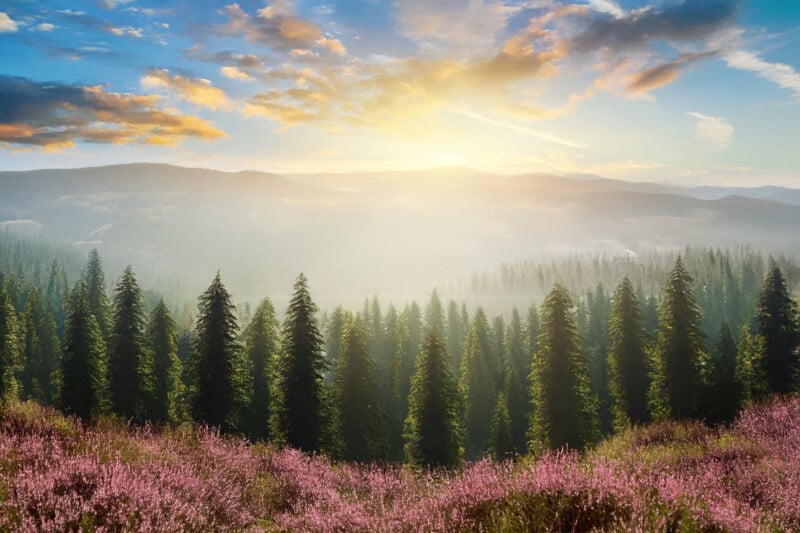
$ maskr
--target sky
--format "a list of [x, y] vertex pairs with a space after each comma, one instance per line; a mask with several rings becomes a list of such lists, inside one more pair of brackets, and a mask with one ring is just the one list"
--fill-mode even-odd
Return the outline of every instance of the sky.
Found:
[[629, 180], [686, 184], [800, 186], [800, 3], [795, 0], [290, 0], [225, 2], [122, 0], [51, 1], [2, 0], [0, 8], [0, 170], [87, 166], [147, 161], [230, 170], [253, 169], [279, 173], [381, 171], [461, 166], [502, 174], [590, 174]]

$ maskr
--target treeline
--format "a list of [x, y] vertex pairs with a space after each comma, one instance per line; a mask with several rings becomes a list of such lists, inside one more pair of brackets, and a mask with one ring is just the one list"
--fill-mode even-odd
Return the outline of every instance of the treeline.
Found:
[[282, 323], [268, 298], [241, 320], [219, 274], [200, 298], [192, 331], [180, 331], [163, 300], [148, 310], [132, 268], [126, 268], [108, 296], [100, 256], [94, 249], [78, 281], [71, 288], [54, 265], [44, 290], [29, 285], [23, 307], [16, 308], [8, 285], [17, 278], [6, 276], [0, 280], [0, 397], [30, 399], [56, 406], [87, 421], [109, 414], [139, 423], [174, 424], [190, 420], [241, 434], [349, 460], [403, 460], [416, 465], [453, 465], [488, 454], [500, 458], [567, 446], [580, 449], [591, 445], [604, 435], [633, 425], [672, 418], [694, 418], [717, 424], [731, 421], [741, 407], [770, 394], [797, 391], [800, 375], [798, 315], [779, 264], [772, 262], [746, 316], [730, 314], [731, 289], [722, 293], [723, 320], [713, 341], [705, 339], [697, 287], [680, 257], [664, 279], [660, 297], [647, 296], [625, 275], [611, 295], [599, 288], [577, 301], [565, 285], [556, 282], [540, 306], [492, 319], [479, 307], [472, 311], [454, 301], [444, 304], [435, 290], [424, 310], [414, 301], [401, 310], [371, 298], [357, 314], [340, 308], [320, 317], [303, 274], [298, 279]]

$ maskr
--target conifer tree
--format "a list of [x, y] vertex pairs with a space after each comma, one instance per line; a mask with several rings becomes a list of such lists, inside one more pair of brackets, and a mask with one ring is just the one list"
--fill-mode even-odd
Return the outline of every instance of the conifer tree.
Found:
[[338, 361], [339, 367], [335, 384], [343, 457], [348, 460], [365, 462], [382, 456], [385, 442], [382, 417], [378, 403], [378, 391], [375, 383], [373, 363], [369, 355], [366, 336], [361, 321], [357, 318], [348, 325], [344, 341], [344, 348]]
[[612, 401], [612, 408], [615, 428], [621, 429], [630, 424], [639, 425], [650, 421], [648, 409], [649, 374], [645, 346], [645, 335], [643, 330], [640, 310], [638, 301], [629, 278], [625, 276], [614, 292], [611, 316], [609, 322], [609, 333], [610, 345], [608, 359], [609, 385]]
[[0, 282], [0, 402], [5, 402], [16, 398], [18, 393], [18, 386], [16, 374], [21, 367], [21, 331], [19, 322], [13, 302], [5, 285]]
[[37, 310], [36, 324], [39, 350], [36, 381], [39, 394], [37, 400], [46, 405], [52, 405], [56, 403], [58, 387], [58, 377], [60, 350], [60, 343], [57, 331], [57, 324], [49, 308], [40, 301]]
[[708, 376], [705, 382], [702, 411], [705, 415], [707, 422], [712, 424], [723, 423], [728, 423], [734, 420], [742, 404], [742, 385], [737, 376], [736, 370], [737, 348], [728, 324], [724, 322], [717, 337], [716, 344], [709, 357]]
[[86, 421], [92, 420], [100, 414], [105, 405], [106, 348], [89, 304], [87, 286], [80, 280], [71, 294], [65, 326], [65, 335], [62, 346], [60, 403], [63, 410]]
[[589, 316], [586, 333], [584, 339], [589, 362], [590, 381], [593, 394], [598, 398], [598, 412], [601, 434], [609, 434], [612, 428], [611, 399], [609, 386], [608, 367], [610, 301], [603, 288], [600, 284], [593, 293], [590, 292], [587, 299]]
[[512, 431], [512, 423], [504, 393], [499, 393], [492, 419], [491, 428], [491, 435], [489, 445], [489, 449], [491, 456], [495, 461], [499, 461], [507, 459], [512, 456], [517, 449], [513, 442]]
[[148, 387], [148, 355], [145, 337], [145, 320], [142, 305], [142, 294], [132, 269], [129, 265], [124, 271], [114, 291], [114, 312], [113, 323], [108, 346], [108, 380], [110, 396], [110, 407], [113, 412], [125, 418], [139, 418], [143, 413]]
[[533, 358], [534, 354], [538, 351], [537, 339], [538, 339], [540, 324], [537, 307], [534, 305], [529, 308], [528, 313], [525, 331], [526, 344], [529, 358]]
[[800, 341], [800, 332], [798, 328], [797, 305], [790, 295], [784, 277], [774, 261], [759, 293], [756, 309], [756, 321], [760, 335], [764, 338], [766, 346], [765, 359], [765, 367], [768, 384], [771, 392], [781, 394], [796, 391], [800, 374], [800, 362], [796, 350]]
[[477, 312], [465, 344], [460, 377], [460, 387], [464, 402], [465, 451], [468, 458], [477, 459], [484, 453], [488, 446], [489, 442], [491, 418], [497, 393], [489, 360], [491, 347], [487, 341], [488, 337], [484, 312], [479, 308]]
[[64, 309], [64, 305], [69, 295], [69, 289], [65, 273], [63, 267], [56, 260], [52, 260], [46, 293], [47, 306], [56, 324], [56, 331], [59, 338], [63, 336], [65, 316]]
[[514, 308], [507, 333], [505, 345], [506, 353], [504, 364], [505, 377], [504, 382], [505, 401], [510, 419], [513, 448], [519, 453], [524, 453], [526, 446], [526, 438], [530, 399], [529, 395], [530, 389], [529, 372], [532, 359], [525, 349], [523, 335], [521, 318], [518, 311]]
[[567, 446], [574, 449], [581, 449], [595, 441], [599, 435], [596, 400], [591, 396], [587, 360], [581, 349], [573, 303], [566, 288], [560, 284], [556, 284], [542, 305], [540, 332], [538, 339], [538, 352], [533, 364], [531, 376], [532, 386], [531, 394], [533, 411], [529, 433], [531, 451], [540, 452], [546, 449], [557, 449]]
[[461, 445], [461, 431], [458, 419], [458, 395], [455, 383], [448, 369], [444, 344], [436, 329], [432, 328], [427, 333], [416, 361], [416, 370], [412, 381], [408, 415], [406, 419], [404, 433], [406, 442], [405, 447], [407, 462], [418, 467], [454, 467], [460, 463], [463, 453]]
[[325, 380], [327, 384], [332, 384], [335, 379], [335, 375], [339, 355], [342, 349], [343, 338], [345, 329], [350, 318], [348, 312], [344, 310], [341, 306], [337, 306], [330, 316], [325, 329], [325, 357], [327, 365], [327, 370], [325, 374]]
[[705, 343], [700, 329], [701, 315], [691, 289], [692, 279], [679, 256], [666, 284], [659, 314], [659, 324], [651, 370], [651, 379], [650, 402], [652, 415], [656, 420], [692, 418], [698, 415], [698, 396], [701, 385], [701, 368], [705, 361]]
[[409, 338], [406, 313], [398, 318], [395, 330], [395, 337], [397, 341], [396, 350], [393, 360], [389, 392], [385, 413], [386, 417], [387, 449], [387, 457], [396, 460], [401, 460], [404, 455], [404, 446], [403, 427], [408, 410], [408, 400], [410, 385], [406, 380], [406, 354], [408, 350]]
[[271, 393], [270, 388], [276, 357], [279, 350], [278, 332], [279, 326], [272, 303], [269, 299], [265, 298], [256, 309], [250, 322], [244, 332], [246, 358], [249, 360], [250, 375], [248, 380], [251, 397], [246, 408], [244, 428], [251, 437], [266, 440], [269, 436], [269, 424], [271, 405]]
[[330, 428], [329, 400], [324, 389], [324, 374], [327, 365], [322, 352], [323, 340], [318, 328], [316, 316], [317, 308], [311, 299], [305, 275], [301, 273], [294, 286], [294, 292], [288, 308], [282, 330], [282, 344], [277, 366], [276, 384], [271, 423], [272, 436], [279, 442], [310, 452], [320, 451], [326, 444], [326, 437]]
[[438, 290], [434, 289], [431, 295], [431, 298], [425, 312], [425, 325], [426, 331], [432, 329], [436, 329], [439, 335], [443, 337], [446, 333], [445, 324], [445, 314], [439, 295]]
[[236, 417], [235, 408], [243, 392], [239, 374], [241, 361], [240, 350], [237, 340], [239, 332], [235, 312], [229, 293], [223, 284], [218, 272], [210, 286], [199, 299], [194, 350], [189, 361], [189, 371], [191, 376], [190, 405], [193, 417], [196, 421], [226, 430], [233, 429], [236, 425]]
[[96, 321], [104, 342], [108, 341], [111, 329], [111, 313], [102, 264], [102, 261], [96, 248], [90, 252], [84, 276], [90, 309]]
[[756, 334], [752, 334], [748, 326], [743, 326], [740, 335], [737, 353], [736, 372], [736, 378], [742, 387], [742, 404], [747, 405], [761, 401], [769, 395], [769, 385], [767, 380], [765, 360], [766, 354], [766, 342], [763, 336]]
[[180, 401], [184, 396], [184, 385], [182, 379], [183, 368], [178, 355], [176, 324], [162, 298], [153, 311], [147, 331], [147, 337], [152, 357], [152, 368], [149, 373], [151, 382], [151, 392], [149, 396], [148, 419], [154, 422], [171, 424], [179, 421], [182, 417]]
[[452, 367], [457, 375], [460, 370], [461, 358], [465, 336], [464, 331], [465, 327], [461, 321], [461, 315], [457, 303], [452, 299], [448, 305], [447, 320], [447, 352], [452, 361]]
[[23, 357], [21, 367], [20, 383], [21, 387], [20, 396], [22, 400], [35, 400], [40, 401], [44, 394], [44, 389], [49, 384], [44, 382], [44, 388], [39, 382], [42, 348], [39, 336], [38, 290], [32, 285], [28, 292], [25, 309], [22, 318], [22, 325], [21, 330], [24, 335]]

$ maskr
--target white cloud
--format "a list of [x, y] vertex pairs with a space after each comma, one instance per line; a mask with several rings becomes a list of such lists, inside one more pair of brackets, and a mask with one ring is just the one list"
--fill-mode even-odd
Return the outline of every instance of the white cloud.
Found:
[[35, 30], [43, 32], [50, 32], [54, 30], [55, 29], [55, 25], [50, 23], [40, 23], [34, 27]]
[[16, 22], [10, 18], [8, 14], [4, 12], [0, 12], [0, 33], [9, 32], [15, 32], [18, 30], [18, 26]]
[[589, 6], [596, 11], [603, 13], [609, 14], [617, 18], [621, 18], [625, 16], [625, 11], [613, 0], [588, 0]]
[[725, 118], [708, 116], [697, 112], [688, 111], [687, 114], [697, 119], [695, 127], [695, 134], [700, 139], [708, 141], [716, 145], [720, 148], [727, 148], [732, 142], [735, 129]]
[[220, 70], [223, 75], [231, 79], [242, 81], [254, 81], [254, 78], [242, 70], [235, 66], [223, 66]]
[[800, 74], [792, 66], [781, 63], [771, 63], [766, 61], [757, 54], [752, 52], [740, 49], [736, 49], [725, 52], [724, 57], [730, 67], [755, 73], [759, 76], [772, 82], [785, 89], [791, 90], [798, 97], [800, 97]]

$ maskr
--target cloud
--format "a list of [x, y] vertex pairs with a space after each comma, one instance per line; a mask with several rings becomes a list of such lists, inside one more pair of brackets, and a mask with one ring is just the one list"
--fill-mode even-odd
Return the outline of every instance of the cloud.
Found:
[[590, 7], [596, 11], [614, 16], [616, 18], [623, 18], [627, 13], [613, 0], [587, 0]]
[[513, 6], [504, 2], [488, 0], [395, 0], [395, 9], [404, 34], [417, 41], [433, 41], [456, 45], [468, 45], [472, 47], [494, 43], [496, 34], [505, 28], [510, 17], [521, 10], [521, 6]]
[[34, 30], [44, 32], [51, 32], [55, 29], [56, 25], [49, 23], [41, 23], [33, 27]]
[[125, 143], [174, 144], [190, 137], [211, 140], [225, 135], [203, 119], [161, 110], [158, 105], [160, 97], [153, 95], [138, 95], [109, 92], [100, 87], [89, 87], [69, 85], [56, 82], [38, 82], [18, 77], [0, 76], [0, 100], [5, 103], [0, 109], [0, 143], [22, 146], [36, 146], [55, 149], [71, 146], [77, 141], [120, 144]]
[[224, 66], [220, 68], [221, 74], [231, 79], [242, 81], [255, 81], [255, 78], [254, 78], [246, 72], [235, 66]]
[[676, 43], [702, 42], [733, 23], [738, 13], [739, 2], [735, 0], [694, 0], [667, 5], [663, 7], [647, 7], [626, 13], [622, 16], [611, 16], [601, 13], [589, 17], [587, 25], [571, 40], [571, 49], [581, 53], [589, 53], [599, 49], [604, 49], [617, 52], [634, 49], [640, 49], [660, 40]]
[[131, 26], [123, 27], [118, 27], [110, 26], [106, 28], [106, 30], [116, 36], [122, 37], [123, 36], [130, 36], [139, 39], [143, 38], [143, 30], [140, 28], [135, 28]]
[[707, 58], [716, 56], [719, 51], [709, 51], [700, 53], [688, 53], [682, 54], [674, 59], [646, 69], [629, 76], [627, 80], [627, 90], [635, 94], [645, 94], [672, 83], [687, 66]]
[[708, 116], [697, 112], [690, 112], [686, 113], [697, 120], [695, 127], [695, 134], [700, 139], [708, 141], [720, 148], [727, 148], [732, 142], [735, 129], [725, 118]]
[[757, 75], [774, 83], [785, 89], [791, 90], [796, 97], [800, 97], [800, 74], [790, 65], [779, 63], [771, 63], [766, 61], [755, 53], [740, 49], [725, 51], [723, 55], [729, 66], [736, 69], [752, 72], [757, 74]]
[[212, 110], [223, 109], [230, 109], [230, 102], [222, 90], [213, 86], [209, 80], [198, 78], [192, 78], [179, 75], [170, 76], [169, 71], [161, 69], [149, 69], [140, 82], [143, 87], [148, 89], [161, 88], [175, 94], [181, 99]]
[[0, 12], [0, 33], [9, 32], [14, 32], [18, 31], [18, 25], [16, 21], [12, 20], [8, 14], [4, 12]]
[[119, 6], [125, 5], [130, 3], [134, 0], [96, 0], [99, 6], [105, 9], [113, 9]]
[[284, 0], [275, 0], [268, 6], [259, 10], [256, 17], [251, 17], [237, 4], [226, 5], [223, 10], [228, 18], [228, 23], [216, 29], [217, 34], [228, 36], [243, 36], [246, 40], [259, 43], [275, 50], [283, 51], [298, 49], [322, 48], [339, 55], [346, 55], [346, 48], [339, 40], [324, 36], [319, 28], [314, 24], [295, 16], [292, 7]]

